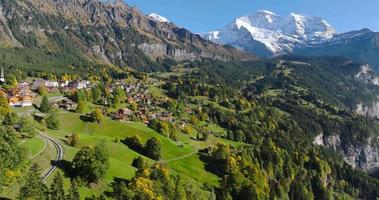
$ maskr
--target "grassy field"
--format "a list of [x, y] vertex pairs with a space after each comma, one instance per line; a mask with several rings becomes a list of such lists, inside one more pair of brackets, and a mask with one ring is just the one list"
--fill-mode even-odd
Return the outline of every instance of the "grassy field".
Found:
[[[161, 142], [162, 148], [162, 162], [166, 162], [167, 164], [175, 174], [180, 174], [192, 180], [201, 185], [205, 184], [215, 186], [219, 185], [219, 177], [205, 170], [205, 164], [199, 159], [198, 150], [214, 145], [220, 142], [236, 145], [236, 143], [211, 135], [207, 141], [196, 141], [196, 131], [193, 135], [179, 134], [179, 141], [177, 142], [161, 135], [144, 124], [139, 122], [132, 122], [124, 123], [107, 119], [101, 124], [94, 123], [86, 121], [86, 118], [76, 113], [62, 111], [57, 115], [61, 125], [59, 130], [47, 130], [43, 132], [61, 141], [64, 149], [64, 161], [71, 162], [81, 146], [94, 146], [102, 141], [105, 145], [110, 155], [110, 168], [106, 176], [96, 185], [90, 187], [82, 186], [80, 189], [82, 199], [93, 195], [97, 196], [106, 191], [111, 191], [111, 184], [115, 178], [120, 178], [130, 180], [135, 174], [136, 169], [131, 166], [133, 159], [140, 155], [129, 148], [120, 141], [131, 136], [138, 135], [144, 144], [150, 137], [155, 137]], [[49, 167], [51, 161], [56, 155], [55, 149], [51, 146], [47, 145], [46, 149], [39, 155], [31, 161], [41, 163], [41, 170]], [[40, 150], [44, 148], [44, 141], [36, 136], [35, 138], [26, 141], [22, 144], [30, 150], [30, 156], [37, 154]], [[65, 144], [66, 137], [73, 133], [79, 134], [79, 147], [72, 147]], [[225, 134], [225, 130], [214, 124], [210, 124], [205, 128], [209, 131], [220, 134]], [[165, 97], [163, 91], [157, 87], [151, 87], [153, 95]], [[64, 183], [66, 190], [69, 187], [70, 179], [66, 176]], [[13, 193], [5, 196], [14, 198], [18, 191], [16, 187]], [[54, 176], [54, 174], [47, 180], [47, 184], [50, 185]], [[146, 158], [151, 165], [156, 161]], [[24, 113], [26, 110], [18, 110], [19, 113]], [[59, 169], [60, 173], [64, 173], [63, 169]], [[29, 113], [34, 108], [28, 108]], [[42, 124], [37, 125], [42, 129]]]
[[150, 85], [149, 87], [149, 91], [150, 91], [153, 97], [158, 98], [162, 98], [166, 97], [164, 90], [153, 85]]
[[37, 155], [40, 151], [42, 154], [41, 150], [43, 150], [46, 146], [44, 145], [47, 145], [45, 141], [41, 138], [37, 136], [30, 139], [27, 139], [23, 144], [22, 142], [22, 146], [26, 148], [29, 152], [29, 157], [32, 158], [37, 156], [36, 153]]
[[[105, 178], [96, 186], [90, 189], [86, 187], [81, 187], [81, 193], [83, 197], [87, 197], [93, 194], [98, 195], [104, 190], [110, 190], [109, 186], [115, 177], [119, 178], [130, 179], [134, 176], [136, 169], [131, 166], [132, 160], [140, 154], [131, 150], [121, 142], [116, 142], [116, 139], [121, 140], [134, 135], [139, 135], [144, 143], [150, 138], [155, 137], [162, 142], [162, 152], [163, 160], [169, 160], [184, 156], [196, 154], [197, 150], [194, 145], [186, 144], [182, 147], [178, 147], [178, 143], [157, 133], [143, 124], [136, 122], [123, 123], [115, 121], [107, 120], [102, 124], [98, 124], [90, 122], [85, 122], [80, 119], [80, 114], [65, 112], [59, 114], [59, 119], [61, 123], [61, 129], [56, 131], [50, 130], [47, 131], [49, 135], [62, 141], [63, 145], [67, 135], [74, 132], [79, 134], [80, 146], [93, 146], [100, 142], [104, 142], [110, 154], [110, 168]], [[214, 174], [213, 176], [204, 171], [202, 161], [195, 155], [195, 157], [184, 158], [168, 164], [173, 170], [181, 174], [193, 176], [187, 176], [201, 183], [206, 183], [213, 185], [217, 184], [217, 178]], [[71, 162], [75, 154], [80, 149], [64, 145], [64, 159]], [[187, 166], [180, 162], [189, 158], [191, 161], [191, 166]], [[203, 171], [200, 178], [194, 171]], [[69, 179], [65, 179], [65, 185], [69, 186]], [[152, 165], [154, 161], [148, 159]], [[48, 183], [52, 182], [50, 177]], [[207, 145], [201, 145], [202, 148]], [[209, 176], [209, 182], [207, 178]], [[205, 182], [201, 181], [206, 180]]]
[[191, 178], [201, 183], [204, 183], [213, 186], [218, 186], [219, 182], [219, 178], [215, 175], [211, 173], [206, 171], [204, 163], [200, 160], [199, 155], [195, 154], [188, 157], [182, 159], [169, 162], [168, 161], [168, 166], [173, 169], [177, 172], [181, 174]]

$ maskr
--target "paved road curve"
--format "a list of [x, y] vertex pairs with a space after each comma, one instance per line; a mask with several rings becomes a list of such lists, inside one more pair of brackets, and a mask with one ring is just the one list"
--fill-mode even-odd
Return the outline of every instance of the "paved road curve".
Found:
[[61, 160], [63, 159], [63, 155], [64, 153], [63, 148], [60, 144], [59, 142], [52, 138], [42, 133], [40, 133], [40, 136], [50, 143], [56, 148], [57, 152], [57, 156], [53, 163], [52, 162], [52, 166], [44, 171], [41, 176], [42, 181], [44, 182], [48, 181], [47, 180], [53, 173], [57, 168], [56, 163]]

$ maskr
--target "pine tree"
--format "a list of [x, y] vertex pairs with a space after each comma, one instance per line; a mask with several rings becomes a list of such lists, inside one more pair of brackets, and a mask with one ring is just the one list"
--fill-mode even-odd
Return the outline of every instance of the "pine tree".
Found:
[[57, 117], [57, 114], [55, 112], [51, 112], [53, 113], [50, 113], [46, 119], [46, 122], [47, 128], [55, 130], [58, 130], [60, 125], [60, 123]]
[[79, 200], [80, 198], [80, 194], [78, 190], [78, 184], [76, 180], [74, 178], [72, 181], [71, 179], [71, 184], [67, 195], [66, 198], [66, 200]]
[[50, 199], [59, 200], [65, 200], [65, 195], [63, 187], [63, 182], [62, 175], [58, 172], [56, 176], [54, 177], [53, 182], [50, 188]]
[[43, 98], [39, 108], [40, 111], [44, 113], [48, 113], [50, 110], [50, 104], [49, 104], [47, 96], [43, 96]]
[[91, 89], [92, 99], [93, 103], [98, 103], [100, 101], [102, 94], [102, 93], [101, 89], [97, 86], [96, 86]]
[[86, 109], [87, 105], [85, 101], [83, 100], [78, 100], [77, 105], [76, 112], [80, 113], [84, 113], [84, 112]]
[[30, 199], [43, 200], [47, 200], [48, 198], [48, 190], [45, 184], [41, 181], [38, 164], [33, 164], [30, 170], [25, 179], [25, 181], [24, 185], [20, 188], [19, 199]]

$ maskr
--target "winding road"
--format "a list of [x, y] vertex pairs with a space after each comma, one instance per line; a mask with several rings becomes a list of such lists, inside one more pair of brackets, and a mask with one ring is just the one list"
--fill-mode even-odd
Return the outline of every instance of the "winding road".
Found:
[[44, 171], [41, 175], [41, 178], [43, 182], [46, 182], [47, 180], [53, 173], [57, 168], [56, 163], [63, 159], [63, 157], [64, 153], [63, 148], [60, 143], [53, 138], [42, 133], [38, 134], [46, 141], [54, 146], [57, 152], [57, 156], [55, 160], [52, 162], [52, 166]]

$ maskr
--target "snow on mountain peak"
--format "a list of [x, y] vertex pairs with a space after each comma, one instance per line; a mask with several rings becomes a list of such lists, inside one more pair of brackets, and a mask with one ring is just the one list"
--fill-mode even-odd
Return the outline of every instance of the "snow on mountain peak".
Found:
[[266, 10], [258, 10], [257, 13], [262, 13], [270, 15], [278, 15], [273, 12]]
[[149, 17], [156, 21], [160, 22], [169, 23], [169, 20], [166, 18], [160, 15], [155, 13], [152, 13], [148, 15]]
[[258, 10], [258, 11], [250, 15], [240, 17], [235, 19], [233, 22], [222, 29], [212, 34], [207, 33], [202, 35], [206, 38], [222, 44], [230, 44], [245, 50], [256, 49], [256, 47], [251, 45], [257, 45], [257, 42], [262, 44], [274, 55], [279, 55], [291, 52], [295, 46], [295, 45], [300, 43], [304, 44], [309, 42], [313, 43], [331, 38], [335, 33], [334, 29], [324, 20], [319, 17], [311, 17], [293, 13], [283, 17], [267, 10]]

